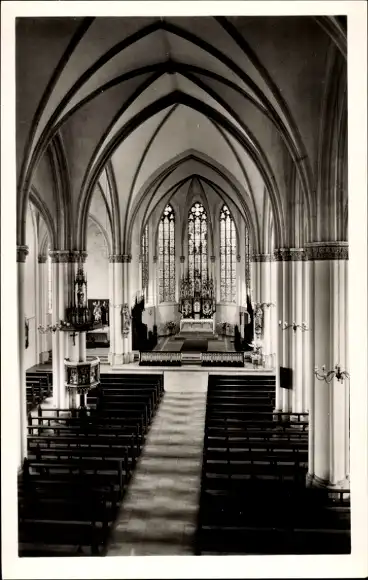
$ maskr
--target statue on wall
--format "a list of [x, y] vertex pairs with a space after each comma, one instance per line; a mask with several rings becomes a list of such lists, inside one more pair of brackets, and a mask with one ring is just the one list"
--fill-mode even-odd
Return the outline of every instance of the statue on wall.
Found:
[[254, 320], [254, 326], [256, 338], [260, 339], [262, 337], [263, 327], [263, 310], [261, 305], [257, 303], [256, 305], [255, 303]]
[[129, 311], [129, 307], [127, 303], [123, 303], [121, 312], [122, 320], [122, 334], [125, 335], [129, 334], [131, 325], [131, 316]]

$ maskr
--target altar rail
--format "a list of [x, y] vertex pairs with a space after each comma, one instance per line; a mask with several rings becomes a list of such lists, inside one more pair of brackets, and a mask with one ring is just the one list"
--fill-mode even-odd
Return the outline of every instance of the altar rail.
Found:
[[244, 367], [244, 352], [237, 352], [202, 352], [202, 366], [229, 366]]
[[180, 352], [158, 351], [141, 351], [139, 365], [160, 366], [181, 366], [182, 362], [181, 354]]
[[[200, 353], [199, 360], [201, 366], [229, 366], [244, 367], [244, 352], [233, 352], [206, 352]], [[139, 365], [156, 366], [181, 366], [183, 362], [183, 357], [181, 352], [157, 351], [141, 351]]]

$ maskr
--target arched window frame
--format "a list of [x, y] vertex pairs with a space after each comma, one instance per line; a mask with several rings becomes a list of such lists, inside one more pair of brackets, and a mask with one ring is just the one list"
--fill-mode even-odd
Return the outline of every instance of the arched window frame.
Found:
[[149, 273], [149, 246], [148, 237], [149, 233], [148, 228], [148, 224], [146, 224], [144, 228], [141, 240], [141, 272], [142, 288], [142, 292], [146, 302], [147, 302], [148, 298]]
[[204, 281], [208, 279], [208, 231], [209, 227], [208, 220], [208, 216], [203, 204], [197, 201], [191, 207], [188, 213], [188, 221], [187, 225], [188, 229], [188, 268], [189, 278], [193, 284], [196, 270], [201, 281]]
[[237, 294], [236, 289], [237, 271], [237, 249], [236, 230], [234, 220], [228, 207], [225, 203], [221, 209], [219, 218], [220, 236], [220, 302], [235, 303]]
[[158, 235], [158, 251], [159, 273], [159, 303], [171, 302], [175, 302], [176, 267], [175, 254], [175, 212], [169, 203], [165, 208], [160, 219]]

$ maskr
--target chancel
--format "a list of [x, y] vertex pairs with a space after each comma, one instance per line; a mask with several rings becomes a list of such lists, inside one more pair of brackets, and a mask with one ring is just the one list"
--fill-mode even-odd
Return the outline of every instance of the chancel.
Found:
[[16, 24], [17, 178], [17, 245], [19, 368], [15, 378], [19, 411], [18, 481], [19, 555], [23, 557], [142, 555], [299, 554], [350, 554], [350, 435], [348, 326], [347, 37], [345, 16], [235, 17], [149, 17], [21, 17]]

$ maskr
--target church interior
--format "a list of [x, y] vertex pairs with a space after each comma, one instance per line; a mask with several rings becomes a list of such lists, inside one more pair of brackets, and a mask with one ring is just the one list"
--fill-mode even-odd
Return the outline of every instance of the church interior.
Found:
[[349, 554], [351, 550], [350, 483], [350, 394], [348, 323], [347, 21], [345, 16], [143, 17], [23, 17], [16, 20], [16, 96], [18, 369], [14, 402], [19, 410], [18, 481], [18, 548], [20, 557], [166, 555], [228, 555]]

